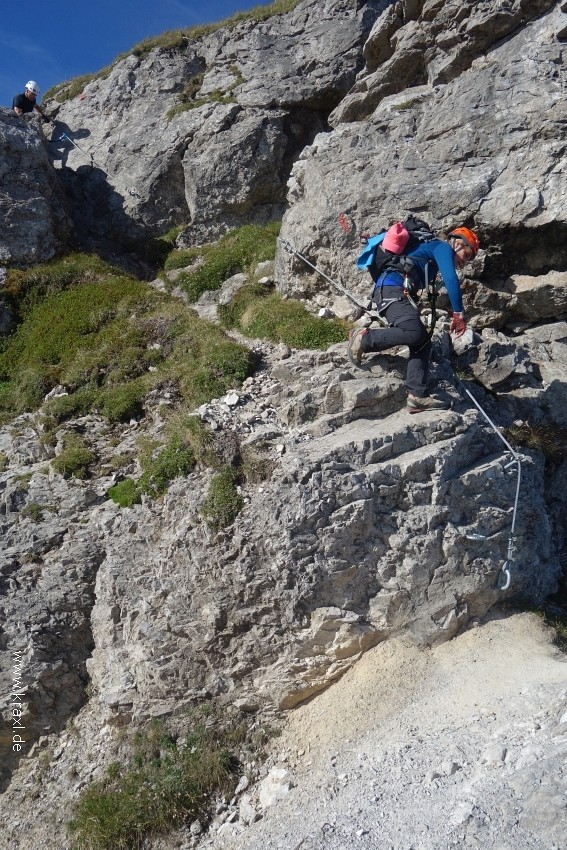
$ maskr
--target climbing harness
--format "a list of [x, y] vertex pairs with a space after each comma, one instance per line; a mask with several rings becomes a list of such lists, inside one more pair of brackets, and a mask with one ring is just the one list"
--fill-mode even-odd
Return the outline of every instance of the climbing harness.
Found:
[[55, 143], [60, 141], [65, 140], [69, 142], [83, 154], [89, 157], [91, 163], [91, 167], [94, 168], [95, 164], [93, 156], [83, 149], [70, 138], [66, 133], [62, 132], [60, 138], [48, 140], [52, 143]]
[[[500, 571], [504, 577], [504, 581], [500, 588], [502, 590], [506, 590], [510, 587], [511, 581], [511, 570], [514, 559], [514, 554], [516, 547], [515, 528], [521, 480], [521, 466], [522, 462], [530, 461], [529, 457], [516, 452], [468, 389], [463, 387], [464, 391], [469, 397], [482, 415], [507, 448], [506, 454], [511, 454], [512, 459], [503, 465], [503, 469], [507, 470], [515, 465], [517, 473], [517, 480], [511, 528], [508, 543], [507, 557], [502, 566]], [[483, 535], [475, 534], [471, 534], [466, 537], [472, 540], [477, 540], [484, 539]]]

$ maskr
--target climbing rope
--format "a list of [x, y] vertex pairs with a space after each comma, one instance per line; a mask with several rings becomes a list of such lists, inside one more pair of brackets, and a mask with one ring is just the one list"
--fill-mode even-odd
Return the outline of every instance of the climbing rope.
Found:
[[510, 587], [511, 581], [511, 571], [514, 560], [514, 556], [516, 545], [515, 529], [521, 481], [521, 463], [531, 460], [528, 457], [517, 452], [505, 438], [498, 428], [471, 393], [466, 387], [463, 387], [464, 391], [469, 397], [482, 415], [505, 445], [507, 449], [506, 454], [511, 453], [512, 459], [502, 467], [506, 470], [515, 465], [517, 473], [517, 480], [510, 535], [508, 539], [508, 545], [507, 556], [500, 570], [504, 577], [503, 583], [500, 587], [501, 590], [506, 590]]
[[361, 303], [341, 284], [331, 278], [324, 272], [312, 263], [302, 254], [294, 249], [292, 245], [286, 240], [280, 237], [279, 236], [278, 240], [288, 252], [299, 258], [321, 276], [346, 297], [361, 310], [372, 315], [369, 310], [369, 305], [365, 306]]
[[56, 143], [64, 140], [70, 143], [82, 153], [90, 159], [91, 168], [93, 168], [96, 164], [94, 160], [93, 155], [85, 150], [77, 144], [74, 140], [69, 137], [66, 133], [62, 132], [61, 136], [58, 138], [49, 140], [49, 143]]

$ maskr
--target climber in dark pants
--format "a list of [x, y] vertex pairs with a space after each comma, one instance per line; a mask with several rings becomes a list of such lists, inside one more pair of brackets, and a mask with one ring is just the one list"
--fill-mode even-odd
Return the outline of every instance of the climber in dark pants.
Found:
[[[378, 352], [402, 345], [409, 346], [409, 357], [406, 376], [406, 385], [409, 393], [416, 397], [424, 397], [427, 393], [427, 380], [431, 350], [431, 340], [415, 306], [405, 295], [400, 273], [395, 272], [400, 281], [399, 287], [390, 283], [383, 288], [383, 300], [379, 296], [380, 285], [376, 294], [378, 310], [383, 305], [381, 313], [389, 323], [389, 327], [384, 328], [368, 329], [364, 341], [366, 351]], [[385, 303], [393, 299], [389, 304]]]
[[[350, 335], [348, 351], [349, 357], [355, 365], [360, 365], [363, 353], [383, 351], [399, 345], [408, 345], [410, 353], [406, 379], [408, 393], [407, 407], [411, 413], [448, 408], [445, 403], [428, 395], [427, 386], [431, 348], [431, 341], [426, 328], [420, 318], [418, 308], [408, 295], [403, 272], [393, 269], [386, 269], [377, 279], [373, 294], [373, 301], [377, 304], [378, 312], [388, 323], [388, 327], [354, 329]], [[412, 259], [412, 287], [416, 292], [427, 288], [427, 283], [435, 280], [437, 273], [441, 274], [453, 308], [453, 316], [450, 330], [453, 335], [460, 337], [466, 330], [460, 284], [456, 270], [475, 257], [480, 245], [477, 235], [466, 227], [459, 227], [449, 233], [447, 240], [435, 239], [423, 243], [406, 255]]]

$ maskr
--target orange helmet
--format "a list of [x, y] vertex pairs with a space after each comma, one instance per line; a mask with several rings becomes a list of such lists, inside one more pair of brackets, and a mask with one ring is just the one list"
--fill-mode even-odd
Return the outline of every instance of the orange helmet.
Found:
[[462, 239], [471, 249], [473, 253], [475, 257], [480, 247], [480, 242], [476, 233], [467, 227], [457, 227], [448, 234], [449, 237], [454, 237]]

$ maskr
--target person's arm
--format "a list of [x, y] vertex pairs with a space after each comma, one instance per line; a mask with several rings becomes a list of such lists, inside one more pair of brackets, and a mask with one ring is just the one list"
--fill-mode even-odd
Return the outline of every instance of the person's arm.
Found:
[[16, 95], [13, 100], [13, 108], [16, 114], [21, 117], [24, 113], [22, 108], [20, 106], [21, 99], [21, 95]]
[[455, 254], [448, 242], [440, 242], [433, 250], [434, 258], [437, 264], [452, 305], [453, 311], [457, 313], [463, 313], [463, 304], [460, 283], [456, 270], [455, 263]]
[[45, 123], [50, 122], [51, 122], [51, 118], [45, 114], [41, 108], [37, 105], [34, 105], [34, 109], [39, 113]]

